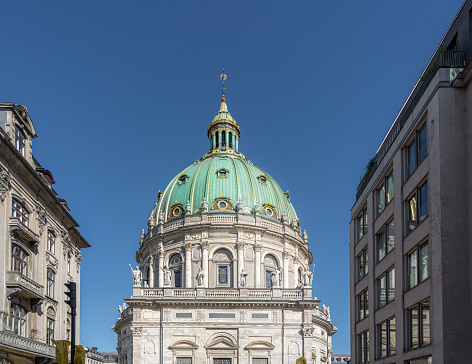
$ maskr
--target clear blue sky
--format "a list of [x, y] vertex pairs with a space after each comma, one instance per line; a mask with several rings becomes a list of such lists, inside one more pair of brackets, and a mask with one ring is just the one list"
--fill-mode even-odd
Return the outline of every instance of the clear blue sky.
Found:
[[54, 176], [58, 195], [67, 200], [84, 236], [93, 246], [83, 251], [81, 341], [100, 350], [115, 350], [117, 337], [110, 329], [119, 314], [115, 308], [131, 295], [132, 278], [128, 263], [134, 264], [141, 229], [145, 227], [159, 189], [163, 190], [172, 177], [208, 151], [206, 128], [220, 107], [220, 83], [216, 78], [223, 66], [232, 77], [227, 84], [228, 108], [241, 127], [240, 151], [275, 178], [283, 190], [289, 190], [303, 229], [307, 230], [315, 264], [314, 295], [330, 306], [333, 322], [339, 329], [333, 340], [334, 353], [349, 353], [349, 281], [348, 256], [350, 209], [355, 201], [355, 191], [364, 170], [461, 5], [463, 0], [331, 1], [110, 1], [3, 1], [0, 22], [1, 45], [0, 60], [1, 77], [0, 100], [27, 105], [38, 134], [33, 146], [33, 154]]

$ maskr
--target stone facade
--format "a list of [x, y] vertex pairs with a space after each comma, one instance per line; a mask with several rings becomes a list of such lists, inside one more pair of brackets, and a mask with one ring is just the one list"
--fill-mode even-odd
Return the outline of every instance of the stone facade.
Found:
[[472, 102], [472, 39], [470, 30], [472, 23], [472, 1], [467, 0], [463, 5], [424, 72], [386, 136], [357, 191], [356, 202], [351, 211], [350, 268], [351, 308], [351, 352], [354, 363], [458, 363], [469, 355], [472, 297], [471, 289], [472, 235], [472, 185], [471, 108]]
[[58, 197], [52, 187], [54, 180], [51, 173], [45, 169], [34, 159], [32, 151], [32, 139], [37, 136], [26, 107], [9, 103], [0, 103], [0, 249], [3, 253], [0, 260], [0, 283], [3, 288], [0, 293], [0, 356], [4, 362], [29, 363], [51, 361], [54, 357], [56, 351], [50, 339], [67, 339], [70, 332], [70, 309], [64, 302], [64, 283], [71, 281], [77, 282], [77, 339], [79, 334], [80, 310], [80, 269], [82, 256], [80, 249], [90, 246], [77, 230], [78, 225], [71, 215], [66, 202]]

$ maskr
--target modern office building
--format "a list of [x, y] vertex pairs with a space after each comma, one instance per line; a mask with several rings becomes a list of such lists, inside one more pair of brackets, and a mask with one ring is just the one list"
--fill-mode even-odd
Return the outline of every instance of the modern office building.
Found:
[[472, 75], [472, 0], [465, 1], [381, 144], [375, 157], [369, 163], [366, 174], [357, 189], [356, 201], [351, 211], [350, 242], [351, 352], [354, 363], [372, 363], [447, 364], [458, 363], [470, 355], [472, 312], [472, 89], [470, 82]]
[[120, 316], [113, 329], [118, 335], [119, 364], [143, 364], [148, 363], [171, 364], [294, 364], [303, 354], [310, 364], [329, 363], [332, 349], [331, 337], [338, 330], [332, 325], [329, 308], [312, 296], [312, 272], [309, 268], [314, 259], [309, 249], [307, 234], [300, 229], [300, 222], [291, 203], [289, 193], [283, 191], [271, 176], [256, 166], [239, 151], [240, 128], [229, 112], [223, 95], [222, 106], [206, 131], [211, 150], [174, 177], [163, 192], [159, 192], [156, 203], [149, 220], [147, 234], [143, 231], [136, 257], [139, 267], [132, 268], [134, 281], [133, 296], [119, 307]]
[[51, 362], [55, 357], [55, 349], [51, 339], [70, 339], [71, 319], [69, 306], [64, 301], [65, 282], [77, 281], [77, 341], [80, 327], [80, 268], [82, 256], [80, 250], [90, 246], [77, 229], [78, 225], [71, 215], [70, 210], [65, 200], [58, 197], [53, 188], [54, 179], [50, 171], [41, 166], [33, 156], [33, 139], [37, 137], [32, 121], [26, 107], [9, 103], [0, 103], [0, 252], [0, 316], [0, 361], [5, 364], [10, 363], [36, 364]]

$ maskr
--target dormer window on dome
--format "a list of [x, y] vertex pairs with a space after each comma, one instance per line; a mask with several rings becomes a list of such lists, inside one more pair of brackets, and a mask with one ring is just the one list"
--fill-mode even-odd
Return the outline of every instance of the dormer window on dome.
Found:
[[263, 175], [259, 175], [257, 178], [261, 184], [266, 185], [267, 185], [267, 177]]
[[270, 217], [277, 218], [277, 214], [274, 206], [273, 205], [269, 203], [270, 204], [265, 204], [263, 205], [262, 214], [266, 215]]
[[178, 182], [178, 184], [179, 186], [184, 184], [186, 183], [188, 178], [189, 178], [189, 176], [185, 174], [183, 174], [179, 177]]
[[229, 170], [225, 168], [219, 168], [221, 169], [217, 170], [216, 175], [217, 173], [217, 178], [227, 178], [229, 174]]
[[183, 215], [185, 210], [184, 209], [182, 204], [178, 203], [174, 203], [174, 205], [172, 205], [169, 213], [168, 218], [177, 217]]
[[213, 204], [212, 209], [213, 210], [233, 210], [233, 206], [229, 200], [229, 198], [223, 196], [218, 198], [217, 198]]

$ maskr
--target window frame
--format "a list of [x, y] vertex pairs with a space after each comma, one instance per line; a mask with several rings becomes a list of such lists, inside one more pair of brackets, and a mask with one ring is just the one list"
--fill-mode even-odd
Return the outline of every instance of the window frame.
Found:
[[[408, 145], [405, 146], [405, 158], [404, 156], [405, 166], [404, 170], [405, 172], [405, 181], [416, 171], [418, 167], [426, 157], [428, 154], [428, 139], [427, 122], [425, 121], [415, 130], [415, 134], [411, 140]], [[427, 150], [420, 157], [420, 152], [422, 151], [425, 146]], [[424, 135], [425, 137], [425, 144], [420, 144]], [[424, 130], [427, 134], [422, 134]], [[412, 155], [414, 151], [414, 157]]]
[[[413, 231], [429, 216], [429, 204], [428, 181], [426, 178], [422, 183], [418, 185], [405, 201], [405, 236], [409, 235]], [[422, 208], [426, 208], [426, 214], [420, 216], [421, 210]], [[424, 201], [424, 191], [426, 194], [426, 201]]]
[[[395, 316], [393, 316], [376, 325], [377, 333], [377, 359], [382, 359], [391, 356], [396, 355], [396, 325]], [[383, 345], [384, 342], [382, 338], [382, 326], [385, 325], [385, 350], [384, 350]], [[394, 336], [393, 345], [392, 344], [392, 332]], [[392, 330], [392, 320], [394, 329]], [[386, 351], [384, 356], [383, 351]]]
[[[377, 304], [376, 306], [377, 310], [383, 308], [388, 304], [395, 300], [395, 268], [396, 267], [392, 266], [376, 279], [376, 298]], [[385, 302], [381, 305], [381, 298], [381, 290], [385, 290]], [[390, 297], [390, 288], [392, 290], [390, 277], [391, 279], [393, 276], [393, 297]], [[381, 287], [381, 281], [385, 277], [385, 288], [383, 289]]]
[[10, 310], [8, 316], [8, 323], [7, 327], [10, 331], [19, 336], [27, 337], [27, 321], [28, 311], [20, 305], [16, 303], [10, 303]]
[[357, 356], [360, 364], [367, 363], [369, 362], [369, 349], [370, 343], [369, 334], [369, 330], [367, 330], [362, 332], [357, 335]]
[[[28, 276], [28, 259], [29, 255], [26, 252], [20, 245], [13, 243], [12, 242], [11, 257], [11, 271], [14, 271], [18, 272], [24, 276]], [[14, 254], [15, 248], [20, 252], [20, 255], [16, 254]]]
[[357, 216], [355, 221], [355, 225], [356, 243], [357, 243], [367, 234], [368, 230], [368, 217], [367, 208], [365, 205], [361, 210], [361, 211]]
[[364, 278], [367, 276], [369, 270], [368, 267], [368, 246], [367, 246], [357, 255], [356, 260], [356, 272], [357, 282], [359, 282]]
[[54, 340], [55, 324], [55, 319], [50, 317], [47, 317], [46, 334], [46, 343], [49, 345], [53, 345], [52, 341], [50, 340]]
[[46, 288], [46, 294], [49, 298], [54, 299], [55, 283], [55, 278], [56, 273], [52, 268], [48, 267], [47, 270], [47, 276], [46, 283], [47, 281]]
[[[217, 273], [216, 278], [217, 278], [216, 282], [216, 286], [219, 287], [230, 287], [231, 281], [230, 283], [230, 279], [231, 273], [230, 275], [231, 264], [229, 263], [217, 263], [216, 266], [216, 271]], [[220, 268], [225, 268], [226, 270], [226, 283], [220, 283]]]
[[15, 139], [15, 147], [24, 158], [26, 155], [26, 141], [27, 139], [25, 134], [16, 124], [15, 126], [15, 131], [14, 129]]
[[[366, 288], [356, 296], [357, 312], [357, 322], [359, 322], [368, 317], [369, 317], [369, 299], [368, 288]], [[361, 315], [362, 312], [362, 317]]]
[[[379, 186], [375, 191], [375, 209], [376, 217], [377, 219], [394, 198], [394, 194], [393, 169], [387, 174], [385, 175], [382, 182]], [[388, 194], [390, 182], [392, 187], [392, 195], [389, 199], [389, 194]], [[380, 202], [383, 198], [383, 208], [380, 207]]]
[[[376, 235], [375, 242], [375, 252], [376, 264], [383, 260], [388, 254], [394, 250], [395, 246], [395, 237], [394, 218], [388, 221]], [[380, 245], [383, 245], [384, 251], [383, 255], [384, 256], [380, 257]], [[389, 244], [389, 238], [391, 235], [393, 238], [393, 244]], [[392, 228], [392, 235], [389, 234], [390, 228]]]
[[[407, 333], [406, 337], [407, 349], [410, 350], [431, 345], [431, 304], [429, 296], [426, 300], [423, 300], [410, 307], [406, 309], [406, 327]], [[417, 345], [413, 345], [413, 336], [412, 311], [416, 309], [417, 315]], [[427, 341], [425, 339], [425, 335], [424, 314], [425, 310], [423, 309], [424, 305], [428, 305], [427, 315], [429, 322], [428, 324], [429, 328], [429, 335]]]
[[[405, 283], [406, 291], [408, 291], [422, 283], [430, 278], [430, 261], [431, 254], [430, 256], [429, 240], [427, 239], [418, 244], [411, 250], [405, 255], [405, 262], [406, 272], [405, 277], [406, 281]], [[423, 270], [419, 268], [421, 268], [422, 264], [421, 259], [422, 252], [426, 247], [427, 251], [427, 258], [426, 271], [427, 275], [422, 279], [421, 278]], [[411, 261], [411, 255], [415, 254], [416, 265], [415, 270], [415, 283], [411, 285], [411, 279], [412, 267], [410, 263]]]
[[26, 208], [24, 204], [14, 197], [12, 199], [12, 217], [14, 217], [18, 218], [23, 225], [27, 227], [28, 227], [29, 214], [29, 210]]
[[47, 235], [47, 252], [48, 250], [51, 254], [55, 255], [55, 249], [56, 245], [55, 242], [56, 238], [56, 234], [52, 230], [48, 230]]

